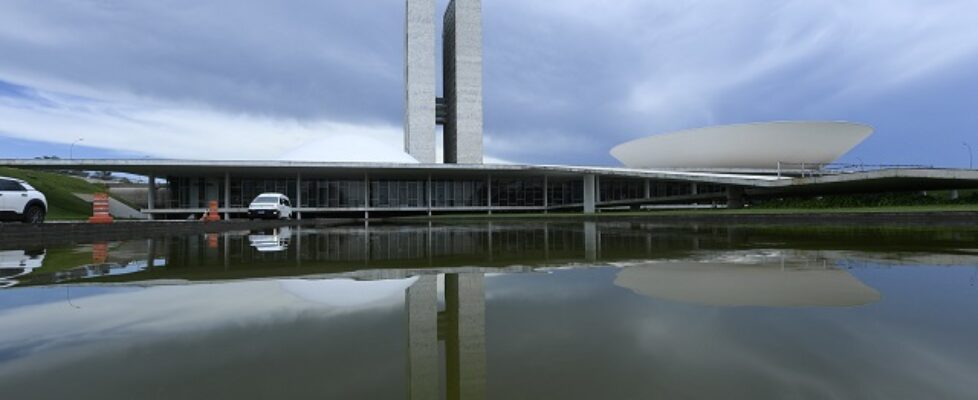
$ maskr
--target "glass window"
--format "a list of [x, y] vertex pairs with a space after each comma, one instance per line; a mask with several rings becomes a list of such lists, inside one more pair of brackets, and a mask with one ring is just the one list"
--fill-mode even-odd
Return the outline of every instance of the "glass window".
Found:
[[26, 191], [26, 189], [17, 182], [12, 180], [0, 179], [0, 191]]
[[275, 204], [279, 202], [279, 198], [272, 196], [260, 196], [256, 198], [255, 198], [253, 202], [251, 203], [258, 204]]

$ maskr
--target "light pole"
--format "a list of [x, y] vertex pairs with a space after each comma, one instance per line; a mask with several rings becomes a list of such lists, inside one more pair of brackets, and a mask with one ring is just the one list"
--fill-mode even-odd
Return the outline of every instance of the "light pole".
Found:
[[73, 147], [78, 143], [84, 140], [83, 138], [78, 138], [78, 139], [71, 143], [70, 147], [69, 148], [69, 158], [70, 160], [73, 159]]
[[966, 142], [961, 143], [968, 148], [969, 154], [969, 169], [973, 169], [973, 152], [971, 146]]

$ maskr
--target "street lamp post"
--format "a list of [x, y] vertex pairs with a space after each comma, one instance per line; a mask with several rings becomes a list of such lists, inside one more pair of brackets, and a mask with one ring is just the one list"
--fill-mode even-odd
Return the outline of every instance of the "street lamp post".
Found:
[[83, 138], [78, 138], [78, 139], [71, 143], [70, 147], [69, 148], [69, 158], [70, 160], [73, 159], [73, 149], [76, 144], [84, 140]]
[[969, 156], [969, 169], [973, 169], [973, 152], [971, 146], [966, 142], [961, 143], [968, 148]]

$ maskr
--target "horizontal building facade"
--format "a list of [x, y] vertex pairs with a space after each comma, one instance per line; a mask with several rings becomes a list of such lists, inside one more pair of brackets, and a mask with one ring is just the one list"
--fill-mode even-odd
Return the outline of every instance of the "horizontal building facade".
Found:
[[[212, 199], [227, 209], [245, 209], [254, 198], [263, 193], [281, 193], [287, 195], [295, 205], [309, 213], [337, 211], [444, 211], [507, 209], [546, 210], [584, 207], [584, 180], [580, 178], [557, 176], [514, 177], [510, 176], [449, 177], [433, 175], [418, 178], [374, 176], [350, 177], [286, 177], [252, 178], [229, 175], [225, 177], [162, 176], [170, 193], [167, 201], [154, 203], [154, 210], [173, 210], [204, 209]], [[648, 195], [676, 195], [693, 193], [690, 183], [659, 181], [637, 178], [618, 178], [599, 181], [595, 198], [599, 202], [627, 201], [644, 199]]]
[[[609, 209], [662, 205], [741, 206], [747, 199], [786, 196], [978, 188], [978, 171], [943, 169], [884, 169], [865, 171], [781, 171], [777, 174], [700, 172], [688, 171], [566, 166], [430, 164], [332, 163], [265, 161], [251, 162], [168, 160], [0, 160], [0, 166], [35, 169], [109, 171], [148, 176], [152, 182], [143, 212], [158, 218], [184, 218], [201, 215], [214, 200], [226, 218], [243, 216], [249, 203], [259, 194], [272, 192], [286, 194], [296, 206], [300, 217], [325, 217], [353, 213], [363, 216], [414, 213], [474, 213], [534, 211], [582, 211], [588, 213]], [[166, 187], [167, 196], [156, 195], [159, 185]]]

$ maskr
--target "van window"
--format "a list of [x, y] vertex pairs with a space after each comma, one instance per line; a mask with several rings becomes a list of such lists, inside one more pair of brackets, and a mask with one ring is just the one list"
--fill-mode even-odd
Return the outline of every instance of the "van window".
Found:
[[278, 203], [278, 198], [274, 196], [258, 196], [253, 202], [253, 203], [260, 204], [274, 204]]

